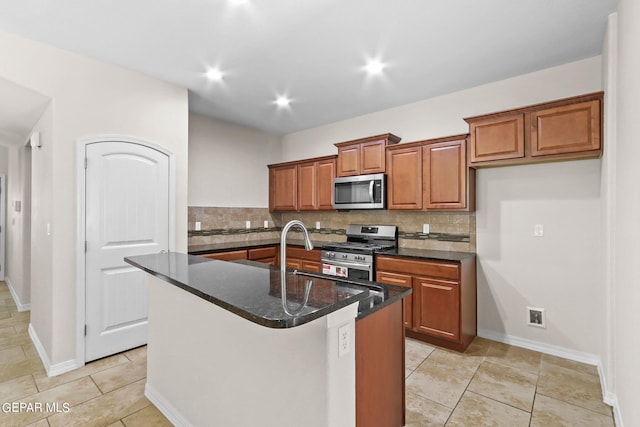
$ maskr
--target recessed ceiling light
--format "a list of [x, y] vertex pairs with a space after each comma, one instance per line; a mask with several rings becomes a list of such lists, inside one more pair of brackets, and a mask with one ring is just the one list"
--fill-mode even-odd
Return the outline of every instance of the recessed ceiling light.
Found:
[[216, 68], [211, 68], [213, 69], [209, 69], [206, 73], [207, 78], [212, 81], [217, 82], [222, 81], [224, 75], [220, 69]]
[[278, 107], [283, 108], [287, 107], [290, 105], [291, 101], [287, 96], [283, 95], [279, 96], [278, 96], [274, 102]]
[[364, 68], [369, 75], [377, 75], [382, 74], [383, 71], [386, 65], [386, 64], [381, 61], [382, 60], [375, 58], [377, 59], [371, 59], [369, 60]]

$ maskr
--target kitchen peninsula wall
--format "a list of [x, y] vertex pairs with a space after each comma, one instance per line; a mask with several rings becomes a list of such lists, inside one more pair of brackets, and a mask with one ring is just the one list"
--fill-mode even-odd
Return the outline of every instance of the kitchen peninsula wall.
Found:
[[[312, 239], [318, 241], [344, 241], [346, 224], [356, 223], [397, 225], [399, 232], [399, 243], [401, 247], [469, 252], [475, 252], [475, 213], [461, 212], [402, 212], [382, 210], [337, 212], [302, 212], [270, 213], [267, 208], [201, 207], [189, 207], [189, 245], [195, 245], [250, 241], [279, 238], [281, 227], [292, 219], [301, 219], [310, 230]], [[430, 224], [430, 235], [422, 234], [422, 224]], [[195, 231], [195, 221], [201, 222], [201, 231]], [[251, 229], [246, 229], [246, 221], [251, 221]], [[318, 231], [314, 225], [319, 221], [321, 227]], [[296, 238], [295, 228], [291, 233], [293, 238]], [[264, 229], [264, 221], [268, 221], [268, 227]]]

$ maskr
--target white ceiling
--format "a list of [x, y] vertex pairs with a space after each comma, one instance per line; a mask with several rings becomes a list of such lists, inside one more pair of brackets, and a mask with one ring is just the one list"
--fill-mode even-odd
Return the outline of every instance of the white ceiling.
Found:
[[[0, 29], [149, 74], [189, 89], [191, 111], [278, 134], [289, 133], [596, 55], [601, 51], [607, 15], [615, 9], [617, 0], [250, 0], [245, 5], [233, 6], [229, 0], [144, 0], [126, 1], [104, 0], [0, 0]], [[362, 69], [367, 57], [380, 56], [387, 64], [384, 75], [376, 78], [367, 77]], [[221, 83], [210, 83], [204, 76], [206, 69], [217, 65], [226, 75]], [[289, 109], [279, 109], [272, 103], [279, 94], [287, 94], [293, 100]]]

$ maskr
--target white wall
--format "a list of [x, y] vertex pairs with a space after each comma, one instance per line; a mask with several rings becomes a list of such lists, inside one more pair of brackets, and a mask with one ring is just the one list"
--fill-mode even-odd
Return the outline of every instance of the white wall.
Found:
[[0, 146], [0, 173], [6, 174], [8, 171], [8, 159], [9, 155], [8, 151], [8, 147], [1, 145]]
[[585, 93], [600, 90], [600, 56], [568, 64], [442, 96], [374, 113], [312, 129], [283, 136], [283, 161], [295, 160], [338, 153], [334, 143], [390, 132], [402, 138], [402, 143], [450, 135], [468, 133], [468, 126], [463, 118], [522, 106]]
[[[78, 220], [77, 215], [76, 172], [78, 161], [76, 157], [76, 141], [82, 137], [103, 134], [117, 134], [130, 135], [155, 142], [174, 153], [176, 162], [176, 180], [175, 233], [176, 251], [187, 251], [187, 175], [188, 153], [188, 111], [186, 90], [144, 75], [21, 38], [7, 33], [0, 32], [0, 56], [4, 57], [0, 77], [52, 98], [51, 111], [52, 135], [43, 141], [43, 149], [33, 152], [33, 194], [32, 241], [35, 246], [32, 259], [32, 324], [52, 364], [68, 364], [76, 358], [76, 310], [77, 262], [76, 241]], [[45, 232], [50, 223], [51, 236]], [[49, 278], [39, 276], [50, 271]], [[43, 279], [44, 283], [34, 284]]]
[[613, 234], [614, 256], [612, 260], [613, 294], [612, 307], [613, 321], [610, 327], [614, 375], [614, 391], [617, 401], [617, 423], [621, 426], [640, 426], [640, 407], [637, 400], [640, 395], [640, 365], [637, 360], [640, 353], [640, 335], [637, 330], [640, 323], [640, 224], [640, 193], [638, 186], [640, 179], [640, 145], [638, 141], [637, 125], [640, 114], [640, 60], [640, 29], [637, 24], [640, 20], [640, 3], [635, 0], [620, 0], [617, 13], [609, 22], [609, 33], [614, 32], [617, 44], [617, 51], [609, 52], [608, 59], [616, 62], [612, 68], [616, 76], [610, 76], [609, 84], [616, 88], [614, 119], [610, 120], [615, 124], [615, 158], [606, 178], [607, 183], [613, 182], [614, 223]]
[[[595, 362], [602, 353], [604, 338], [602, 299], [604, 294], [602, 264], [598, 257], [602, 237], [600, 233], [599, 160], [478, 170], [477, 180], [478, 328], [482, 333], [495, 339], [517, 340], [521, 343], [576, 358]], [[601, 57], [588, 59], [497, 82], [285, 136], [283, 140], [283, 160], [291, 160], [336, 153], [333, 143], [387, 132], [397, 134], [405, 142], [468, 132], [468, 126], [462, 118], [601, 90]], [[547, 309], [547, 329], [525, 327], [526, 305]], [[546, 235], [541, 239], [532, 239], [533, 227], [536, 223], [544, 224]]]
[[191, 113], [189, 117], [189, 179], [188, 200], [189, 206], [236, 207], [268, 207], [268, 170], [266, 165], [279, 162], [281, 157], [280, 137], [197, 114]]

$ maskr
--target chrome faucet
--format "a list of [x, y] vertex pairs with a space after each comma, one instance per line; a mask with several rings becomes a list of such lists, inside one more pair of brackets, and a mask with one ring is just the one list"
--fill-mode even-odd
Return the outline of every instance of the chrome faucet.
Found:
[[287, 223], [283, 228], [281, 234], [280, 251], [280, 255], [281, 271], [284, 279], [286, 272], [286, 237], [288, 232], [292, 227], [297, 226], [302, 229], [304, 233], [305, 247], [306, 250], [313, 250], [313, 245], [309, 237], [308, 231], [304, 224], [298, 220], [292, 220]]
[[292, 227], [297, 226], [304, 232], [305, 248], [307, 250], [313, 250], [313, 245], [309, 237], [308, 231], [303, 223], [298, 220], [292, 220], [285, 225], [282, 230], [280, 246], [281, 245], [280, 259], [281, 265], [281, 294], [283, 310], [289, 315], [294, 316], [300, 314], [307, 304], [312, 284], [312, 280], [306, 280], [305, 287], [305, 293], [302, 304], [295, 310], [291, 310], [287, 304], [286, 287], [286, 283], [287, 279], [286, 274], [286, 237], [288, 232]]

